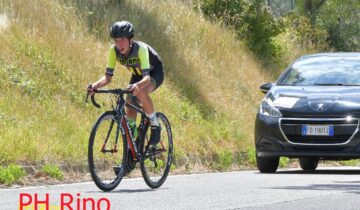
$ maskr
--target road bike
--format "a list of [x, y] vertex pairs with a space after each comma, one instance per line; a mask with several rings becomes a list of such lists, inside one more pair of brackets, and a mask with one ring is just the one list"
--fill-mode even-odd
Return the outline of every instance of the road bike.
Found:
[[[160, 143], [155, 146], [149, 146], [150, 129], [150, 121], [142, 109], [141, 105], [137, 103], [134, 104], [126, 102], [124, 95], [131, 94], [131, 91], [120, 89], [110, 89], [108, 90], [94, 90], [95, 94], [91, 96], [91, 101], [94, 106], [99, 108], [100, 106], [95, 99], [96, 94], [110, 94], [112, 97], [112, 110], [106, 111], [101, 114], [93, 126], [90, 134], [88, 148], [88, 163], [91, 176], [97, 187], [104, 191], [110, 191], [116, 188], [119, 184], [124, 176], [134, 169], [137, 163], [140, 163], [141, 173], [147, 185], [151, 188], [159, 188], [165, 181], [169, 173], [172, 164], [173, 144], [172, 130], [169, 121], [165, 115], [160, 112], [155, 112], [159, 121], [161, 130]], [[125, 106], [133, 109], [141, 115], [140, 122], [136, 128], [137, 132], [130, 127], [125, 111]], [[139, 133], [134, 137], [134, 133]], [[89, 99], [87, 95], [86, 101]]]

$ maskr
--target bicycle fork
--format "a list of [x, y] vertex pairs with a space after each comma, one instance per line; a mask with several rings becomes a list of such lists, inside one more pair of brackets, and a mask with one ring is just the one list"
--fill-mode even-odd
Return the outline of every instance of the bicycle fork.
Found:
[[114, 145], [114, 148], [109, 150], [106, 149], [106, 145], [108, 141], [113, 128], [115, 119], [113, 119], [110, 124], [109, 129], [106, 136], [105, 141], [103, 144], [101, 148], [101, 152], [104, 153], [108, 152], [112, 153], [116, 153], [118, 151], [117, 149], [118, 133], [118, 129], [117, 127], [116, 137], [116, 141]]
[[[117, 153], [118, 151], [118, 146], [117, 148], [120, 132], [119, 132], [121, 129], [122, 136], [127, 139], [127, 142], [133, 150], [134, 148], [131, 143], [132, 142], [132, 137], [128, 129], [130, 128], [125, 129], [125, 127], [127, 124], [124, 117], [119, 117], [119, 119], [112, 119], [104, 142], [100, 150], [103, 153], [108, 153], [106, 152], [113, 153]], [[110, 136], [115, 123], [115, 121], [123, 123], [121, 127], [120, 123], [116, 123], [116, 128], [115, 141], [114, 145], [112, 149], [106, 149], [106, 146], [108, 142]], [[135, 151], [137, 154], [136, 150]]]

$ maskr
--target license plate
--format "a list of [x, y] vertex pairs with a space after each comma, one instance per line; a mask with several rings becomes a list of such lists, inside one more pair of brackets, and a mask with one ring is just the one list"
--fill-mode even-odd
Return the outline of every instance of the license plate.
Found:
[[332, 125], [303, 125], [302, 128], [302, 135], [305, 136], [334, 136], [334, 126]]

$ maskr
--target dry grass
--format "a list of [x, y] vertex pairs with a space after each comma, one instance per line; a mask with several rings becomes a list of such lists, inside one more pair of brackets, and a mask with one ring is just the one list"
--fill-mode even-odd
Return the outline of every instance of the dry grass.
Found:
[[[75, 162], [84, 162], [87, 157], [87, 138], [92, 124], [101, 110], [97, 111], [88, 105], [83, 104], [85, 86], [103, 75], [106, 62], [107, 49], [111, 43], [107, 36], [107, 28], [116, 20], [127, 19], [135, 24], [137, 38], [150, 44], [158, 51], [165, 62], [166, 80], [163, 86], [153, 95], [156, 108], [168, 115], [172, 123], [175, 140], [176, 155], [179, 159], [192, 156], [211, 161], [219, 161], [219, 156], [228, 162], [228, 156], [252, 146], [254, 119], [258, 103], [261, 97], [258, 87], [269, 78], [256, 61], [240, 42], [234, 38], [234, 34], [220, 25], [208, 22], [188, 4], [173, 0], [164, 1], [146, 0], [103, 1], [77, 0], [71, 5], [63, 1], [36, 0], [30, 4], [25, 0], [12, 1], [6, 0], [0, 2], [0, 15], [6, 15], [9, 24], [0, 30], [0, 75], [2, 82], [0, 86], [0, 117], [4, 119], [0, 125], [0, 162], [26, 161]], [[130, 75], [120, 68], [116, 73], [112, 87], [126, 85]], [[236, 158], [231, 159], [236, 163]]]

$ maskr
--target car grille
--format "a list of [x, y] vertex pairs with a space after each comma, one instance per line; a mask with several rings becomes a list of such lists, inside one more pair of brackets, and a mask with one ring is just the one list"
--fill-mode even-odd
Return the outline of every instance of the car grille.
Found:
[[[279, 123], [282, 133], [289, 142], [295, 144], [302, 144], [304, 145], [309, 144], [323, 145], [344, 144], [351, 140], [352, 136], [357, 132], [359, 123], [359, 119], [351, 119], [351, 120], [331, 118], [332, 119], [318, 118], [313, 118], [309, 119], [303, 118], [284, 118], [280, 119]], [[303, 125], [332, 125], [334, 128], [334, 136], [303, 136], [301, 132]]]

